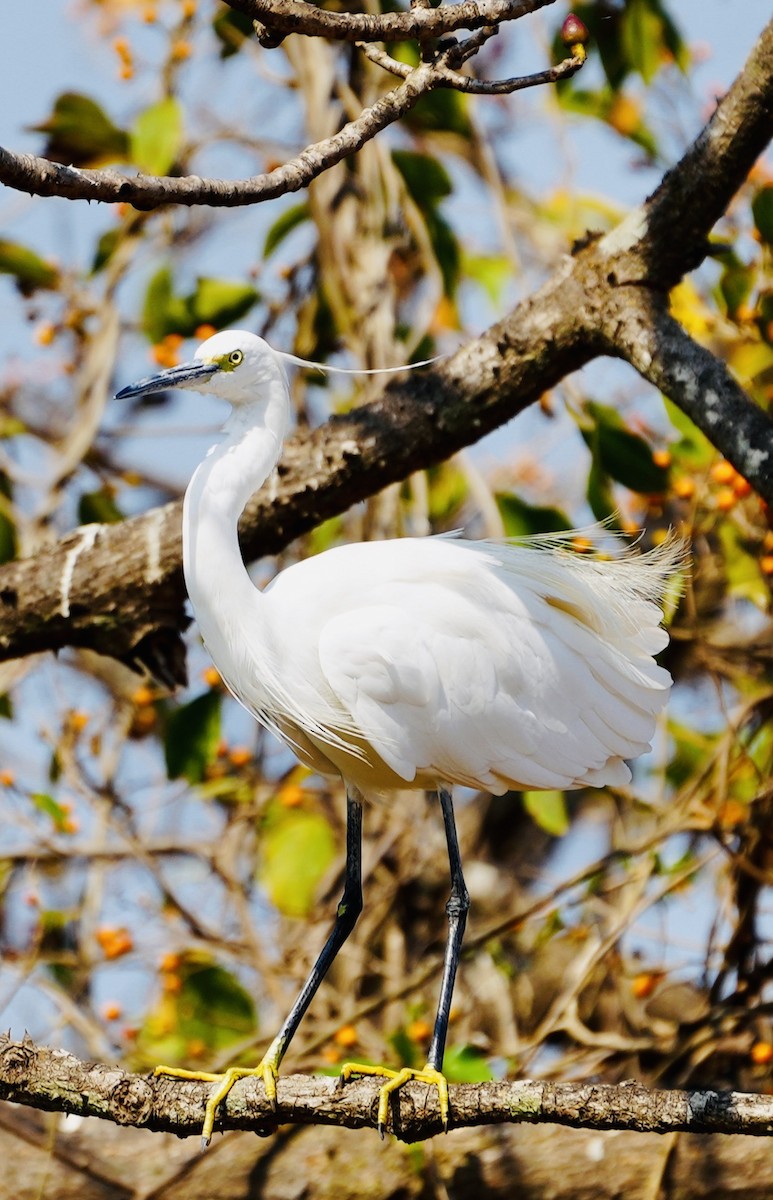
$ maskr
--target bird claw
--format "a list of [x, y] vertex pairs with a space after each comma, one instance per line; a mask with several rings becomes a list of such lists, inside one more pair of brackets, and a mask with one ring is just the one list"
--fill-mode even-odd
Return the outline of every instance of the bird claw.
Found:
[[348, 1063], [341, 1068], [337, 1085], [340, 1090], [351, 1077], [360, 1075], [386, 1078], [387, 1082], [379, 1090], [377, 1121], [377, 1129], [383, 1141], [387, 1125], [390, 1097], [406, 1083], [412, 1081], [420, 1082], [437, 1089], [441, 1120], [444, 1132], [448, 1132], [450, 1107], [448, 1084], [446, 1077], [428, 1062], [423, 1069], [417, 1069], [405, 1067], [398, 1071], [379, 1065]]
[[214, 1073], [162, 1066], [155, 1067], [153, 1074], [200, 1081], [216, 1084], [207, 1101], [201, 1139], [201, 1150], [205, 1150], [210, 1143], [217, 1109], [237, 1081], [246, 1077], [258, 1077], [263, 1080], [267, 1100], [273, 1112], [277, 1111], [277, 1068], [274, 1062], [264, 1058], [255, 1068], [232, 1067], [221, 1073]]

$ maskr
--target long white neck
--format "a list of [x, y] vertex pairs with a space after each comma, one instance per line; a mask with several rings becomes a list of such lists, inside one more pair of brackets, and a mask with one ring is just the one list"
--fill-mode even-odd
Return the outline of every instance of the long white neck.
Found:
[[223, 441], [213, 446], [193, 476], [185, 495], [183, 510], [183, 566], [187, 589], [204, 642], [221, 674], [228, 680], [234, 660], [257, 634], [253, 615], [261, 599], [245, 568], [238, 542], [237, 524], [246, 502], [270, 474], [277, 462], [287, 430], [289, 415], [289, 400], [285, 382], [278, 379], [266, 388], [260, 399], [238, 406], [225, 424]]

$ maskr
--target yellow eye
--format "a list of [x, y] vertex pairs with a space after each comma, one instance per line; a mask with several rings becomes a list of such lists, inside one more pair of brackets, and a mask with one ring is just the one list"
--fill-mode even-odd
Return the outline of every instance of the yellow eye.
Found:
[[244, 357], [242, 350], [236, 349], [229, 354], [228, 359], [229, 363], [234, 367], [240, 365]]

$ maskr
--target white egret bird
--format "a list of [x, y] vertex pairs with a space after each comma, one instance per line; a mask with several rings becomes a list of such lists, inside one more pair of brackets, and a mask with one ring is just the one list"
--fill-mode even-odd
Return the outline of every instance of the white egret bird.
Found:
[[362, 909], [361, 870], [362, 802], [369, 791], [402, 788], [437, 790], [444, 820], [451, 874], [447, 944], [437, 1014], [426, 1066], [420, 1071], [346, 1066], [342, 1078], [367, 1072], [388, 1078], [380, 1093], [379, 1127], [386, 1123], [390, 1094], [411, 1077], [437, 1087], [444, 1126], [448, 1120], [448, 1089], [442, 1068], [451, 999], [469, 903], [457, 841], [450, 789], [454, 783], [501, 794], [508, 790], [563, 789], [625, 784], [632, 777], [626, 763], [648, 749], [672, 679], [653, 659], [669, 640], [660, 625], [662, 591], [684, 556], [674, 541], [646, 554], [604, 562], [573, 554], [560, 539], [534, 539], [524, 544], [463, 540], [445, 536], [341, 546], [291, 566], [262, 591], [255, 587], [242, 563], [236, 524], [248, 499], [276, 466], [290, 421], [291, 401], [281, 355], [252, 333], [227, 330], [204, 341], [191, 363], [146, 378], [118, 393], [120, 399], [177, 387], [214, 394], [233, 407], [220, 440], [198, 467], [186, 492], [182, 522], [185, 583], [205, 645], [230, 691], [260, 722], [276, 731], [314, 772], [341, 774], [347, 789], [347, 847], [344, 888], [330, 936], [278, 1034], [255, 1069], [235, 1068], [221, 1075], [157, 1068], [160, 1073], [213, 1081], [203, 1132], [205, 1143], [211, 1135], [216, 1108], [238, 1077], [262, 1076], [268, 1097], [275, 1102], [277, 1070], [304, 1013]]

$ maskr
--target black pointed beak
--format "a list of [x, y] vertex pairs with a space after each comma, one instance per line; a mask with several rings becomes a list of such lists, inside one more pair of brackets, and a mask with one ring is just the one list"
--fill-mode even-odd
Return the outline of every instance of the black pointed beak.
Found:
[[158, 373], [144, 378], [123, 388], [116, 393], [115, 399], [126, 399], [163, 391], [169, 389], [190, 386], [203, 381], [218, 372], [220, 368], [217, 363], [191, 362]]

